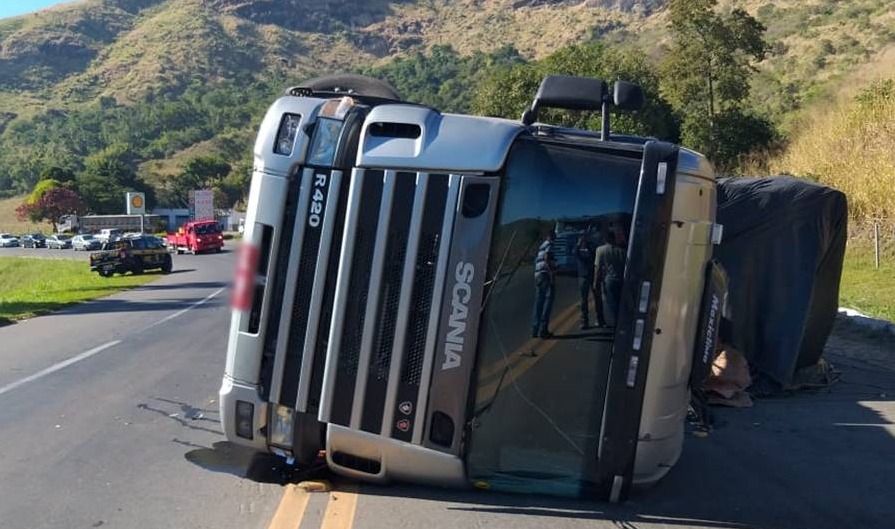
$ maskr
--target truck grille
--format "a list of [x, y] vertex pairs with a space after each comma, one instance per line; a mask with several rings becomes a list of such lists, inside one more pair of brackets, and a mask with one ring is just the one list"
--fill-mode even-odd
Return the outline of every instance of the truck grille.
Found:
[[268, 386], [267, 399], [298, 411], [318, 415], [320, 420], [408, 441], [421, 442], [428, 376], [434, 361], [437, 320], [446, 271], [450, 237], [460, 186], [460, 176], [401, 171], [356, 169], [348, 176], [337, 170], [307, 168], [300, 177], [300, 189], [290, 190], [278, 251], [272, 311], [267, 330], [261, 380]]

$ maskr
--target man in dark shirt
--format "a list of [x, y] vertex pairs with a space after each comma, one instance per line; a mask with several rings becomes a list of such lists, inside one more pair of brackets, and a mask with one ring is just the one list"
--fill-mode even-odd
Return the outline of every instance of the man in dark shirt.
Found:
[[584, 330], [589, 327], [589, 301], [592, 293], [595, 302], [596, 322], [598, 327], [605, 327], [605, 321], [600, 293], [594, 280], [595, 249], [591, 238], [586, 235], [581, 235], [578, 239], [574, 251], [578, 271], [580, 315], [580, 329]]
[[532, 337], [549, 338], [553, 335], [549, 330], [549, 321], [555, 294], [554, 288], [556, 264], [553, 246], [555, 239], [555, 233], [551, 230], [548, 234], [545, 241], [540, 245], [535, 260], [535, 300], [532, 317]]
[[619, 244], [617, 234], [613, 231], [608, 231], [606, 238], [606, 242], [596, 249], [595, 266], [596, 284], [600, 290], [605, 314], [607, 321], [611, 326], [615, 326], [619, 307], [626, 257], [626, 250]]

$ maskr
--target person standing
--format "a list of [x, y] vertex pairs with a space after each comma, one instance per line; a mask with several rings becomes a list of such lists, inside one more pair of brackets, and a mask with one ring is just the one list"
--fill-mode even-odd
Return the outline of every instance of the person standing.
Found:
[[601, 293], [604, 314], [610, 326], [616, 325], [620, 301], [626, 257], [626, 251], [621, 245], [615, 232], [608, 231], [605, 243], [596, 249], [595, 264], [596, 283]]
[[549, 338], [553, 336], [549, 329], [550, 316], [555, 295], [555, 280], [556, 264], [554, 250], [555, 233], [552, 229], [540, 246], [536, 255], [534, 275], [535, 283], [535, 300], [532, 317], [532, 337]]
[[598, 327], [605, 327], [605, 321], [603, 307], [600, 294], [594, 279], [595, 248], [590, 237], [585, 234], [578, 237], [574, 250], [578, 272], [580, 315], [580, 330], [589, 329], [589, 301], [592, 293], [595, 304], [596, 322]]

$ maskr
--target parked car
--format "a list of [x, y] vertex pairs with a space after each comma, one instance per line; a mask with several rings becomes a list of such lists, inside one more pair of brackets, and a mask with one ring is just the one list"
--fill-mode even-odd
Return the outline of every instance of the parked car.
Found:
[[81, 235], [77, 235], [73, 237], [71, 242], [72, 246], [75, 251], [91, 251], [98, 250], [102, 247], [102, 242], [92, 234], [83, 234]]
[[50, 236], [46, 240], [46, 247], [50, 249], [68, 249], [72, 248], [72, 240], [71, 236], [64, 234], [55, 234]]
[[120, 239], [123, 235], [123, 231], [119, 229], [115, 228], [107, 228], [101, 230], [96, 236], [103, 244]]
[[19, 238], [12, 235], [8, 233], [2, 233], [0, 236], [0, 247], [4, 248], [7, 247], [18, 247], [20, 243], [19, 242]]
[[39, 233], [31, 233], [23, 236], [20, 241], [20, 245], [24, 248], [46, 248], [46, 238], [43, 234]]

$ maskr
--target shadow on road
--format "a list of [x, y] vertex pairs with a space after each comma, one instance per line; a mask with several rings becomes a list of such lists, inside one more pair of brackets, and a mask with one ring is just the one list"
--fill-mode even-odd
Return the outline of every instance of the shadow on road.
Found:
[[[219, 281], [195, 281], [191, 282], [187, 282], [166, 284], [148, 283], [135, 288], [132, 290], [147, 290], [151, 291], [158, 290], [177, 290], [188, 289], [211, 288], [219, 288], [227, 285], [229, 282]], [[192, 271], [190, 270], [185, 270], [184, 272]]]
[[308, 479], [319, 478], [329, 473], [324, 464], [308, 468], [298, 468], [294, 466], [287, 465], [284, 458], [270, 454], [258, 452], [226, 441], [221, 441], [213, 443], [212, 448], [201, 447], [186, 453], [184, 457], [188, 461], [209, 471], [229, 474], [261, 483], [266, 483], [284, 485]]
[[[78, 303], [62, 304], [55, 302], [23, 301], [7, 302], [2, 304], [3, 311], [9, 313], [32, 313], [40, 315], [65, 310], [67, 314], [82, 314], [115, 313], [155, 311], [177, 311], [190, 306], [204, 299], [205, 295], [194, 297], [142, 300], [101, 298]], [[159, 286], [151, 290], [163, 290], [187, 288], [219, 288], [227, 284], [222, 282], [198, 282], [167, 286]], [[224, 297], [220, 296], [194, 308], [192, 310], [206, 310], [218, 307]], [[145, 286], [133, 290], [145, 289]]]
[[653, 489], [636, 491], [625, 505], [616, 505], [591, 501], [496, 493], [492, 491], [446, 490], [405, 485], [386, 487], [364, 485], [364, 494], [393, 497], [406, 497], [437, 502], [433, 509], [494, 514], [611, 521], [617, 527], [633, 528], [646, 524], [675, 527], [786, 529], [792, 528], [837, 529], [846, 527], [891, 528], [895, 507], [891, 500], [891, 476], [895, 475], [895, 371], [875, 371], [834, 357], [829, 358], [844, 371], [840, 383], [831, 388], [774, 399], [759, 400], [751, 409], [715, 408], [716, 429], [707, 440], [688, 436], [681, 461]]
[[[129, 292], [138, 291], [150, 291], [173, 290], [208, 288], [219, 288], [228, 284], [227, 282], [219, 281], [196, 281], [192, 282], [186, 282], [165, 284], [149, 283], [124, 289]], [[121, 291], [123, 287], [112, 285], [105, 286], [88, 286], [71, 290], [90, 291]]]
[[146, 403], [139, 403], [136, 408], [158, 414], [178, 423], [182, 426], [191, 430], [208, 432], [213, 434], [220, 435], [222, 431], [204, 426], [205, 423], [219, 424], [219, 420], [209, 418], [206, 414], [218, 414], [217, 408], [216, 410], [196, 408], [188, 404], [156, 397], [152, 400], [179, 405], [181, 410], [181, 413], [171, 413], [167, 410], [155, 407]]

